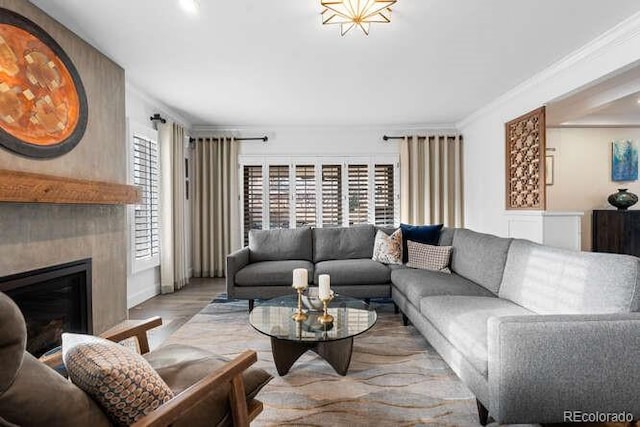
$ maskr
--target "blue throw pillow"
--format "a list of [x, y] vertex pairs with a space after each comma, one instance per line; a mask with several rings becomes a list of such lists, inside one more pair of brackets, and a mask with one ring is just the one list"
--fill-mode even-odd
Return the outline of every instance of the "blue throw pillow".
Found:
[[400, 227], [402, 231], [403, 241], [403, 261], [405, 264], [408, 260], [408, 256], [407, 241], [411, 241], [436, 246], [439, 244], [440, 231], [443, 227], [443, 224], [418, 226], [403, 224], [401, 224]]

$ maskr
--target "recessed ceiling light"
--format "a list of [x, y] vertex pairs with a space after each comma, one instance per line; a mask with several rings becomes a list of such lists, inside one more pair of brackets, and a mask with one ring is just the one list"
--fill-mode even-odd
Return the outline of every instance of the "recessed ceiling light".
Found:
[[199, 0], [179, 0], [180, 6], [181, 4], [182, 9], [191, 14], [196, 14], [199, 10], [200, 7]]

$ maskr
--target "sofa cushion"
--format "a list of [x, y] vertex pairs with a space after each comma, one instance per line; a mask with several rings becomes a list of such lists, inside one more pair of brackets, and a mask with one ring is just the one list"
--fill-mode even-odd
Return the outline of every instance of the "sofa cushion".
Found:
[[448, 274], [434, 271], [405, 268], [392, 270], [391, 277], [392, 284], [415, 305], [418, 306], [421, 299], [428, 296], [449, 295], [488, 296], [494, 296], [491, 292], [480, 286], [456, 274]]
[[97, 403], [86, 393], [70, 381], [26, 352], [22, 363], [12, 384], [4, 393], [0, 393], [0, 420], [4, 419], [12, 426], [49, 427], [88, 426], [95, 427], [109, 427], [113, 424]]
[[[230, 360], [195, 347], [174, 344], [166, 346], [147, 354], [145, 358], [171, 388], [176, 395], [180, 393], [215, 370], [223, 367]], [[218, 426], [223, 425], [231, 425], [230, 409], [228, 396], [229, 392], [229, 385], [227, 384], [212, 391], [192, 409], [171, 425], [188, 427], [204, 425]], [[252, 367], [243, 372], [243, 379], [247, 400], [254, 398], [257, 394], [272, 378], [268, 373], [258, 368]]]
[[246, 266], [237, 272], [235, 276], [235, 282], [236, 286], [291, 286], [293, 279], [293, 270], [297, 268], [306, 268], [308, 271], [309, 283], [313, 277], [314, 266], [311, 262], [304, 260], [288, 260], [286, 261], [268, 261], [253, 263]]
[[373, 255], [373, 250], [376, 230], [374, 226], [370, 225], [359, 225], [354, 227], [342, 228], [317, 228], [313, 229], [313, 259], [315, 263], [330, 260], [359, 259], [366, 258], [371, 259]]
[[250, 262], [292, 260], [312, 260], [312, 232], [310, 228], [298, 228], [294, 229], [252, 230], [250, 230], [249, 235]]
[[611, 254], [579, 252], [545, 246], [524, 240], [514, 240], [509, 251], [503, 282], [500, 291], [500, 296], [541, 314], [585, 314], [616, 313], [638, 311], [640, 259], [631, 256]]
[[451, 296], [424, 297], [420, 302], [420, 310], [422, 314], [480, 373], [486, 377], [488, 373], [488, 341], [487, 337], [488, 329], [487, 322], [489, 318], [514, 315], [534, 315], [535, 313], [504, 299], [491, 297]]
[[15, 303], [6, 294], [0, 293], [0, 425], [46, 427], [80, 426], [105, 427], [110, 426], [111, 422], [103, 411], [85, 392], [52, 369], [42, 363], [25, 351], [27, 333], [23, 316]]
[[17, 305], [5, 294], [0, 292], [0, 359], [3, 363], [0, 363], [0, 395], [11, 385], [22, 363], [26, 345], [27, 333], [24, 318]]
[[434, 245], [439, 245], [440, 233], [443, 227], [443, 224], [433, 225], [423, 225], [419, 226], [415, 225], [401, 224], [400, 226], [403, 236], [403, 262], [408, 262], [408, 251], [407, 242], [412, 241], [425, 244]]
[[454, 228], [443, 227], [440, 232], [440, 236], [439, 240], [438, 245], [443, 246], [452, 246], [453, 242], [453, 237], [456, 229]]
[[456, 229], [454, 235], [452, 244], [454, 248], [452, 256], [451, 267], [454, 272], [486, 288], [497, 295], [501, 284], [507, 255], [512, 239], [499, 237], [487, 234], [478, 233], [467, 229]]
[[319, 284], [319, 275], [328, 273], [331, 277], [331, 285], [356, 285], [385, 284], [390, 282], [390, 275], [391, 271], [387, 266], [370, 259], [353, 259], [351, 260], [336, 260], [319, 262], [315, 266], [315, 276], [314, 283]]

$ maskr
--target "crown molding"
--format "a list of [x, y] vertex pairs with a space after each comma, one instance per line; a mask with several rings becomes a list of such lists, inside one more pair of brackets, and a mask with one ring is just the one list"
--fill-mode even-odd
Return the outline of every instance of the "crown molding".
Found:
[[197, 125], [191, 127], [192, 133], [199, 134], [215, 132], [236, 133], [273, 133], [279, 131], [305, 131], [364, 132], [368, 131], [381, 133], [405, 132], [417, 132], [421, 131], [430, 132], [459, 132], [454, 123], [442, 123], [440, 124], [421, 124], [407, 125], [369, 126], [359, 125], [355, 126], [347, 125], [329, 125], [323, 126], [311, 125], [307, 126], [301, 125], [246, 126], [241, 125], [235, 126]]
[[171, 120], [180, 124], [189, 130], [192, 126], [191, 121], [179, 113], [172, 107], [142, 89], [132, 81], [126, 78], [125, 84], [126, 92], [133, 93], [142, 100], [158, 109], [157, 112], [167, 116]]
[[456, 123], [456, 128], [461, 129], [484, 116], [494, 111], [531, 89], [551, 79], [565, 70], [589, 58], [594, 58], [603, 54], [608, 50], [633, 38], [640, 34], [640, 11], [633, 15], [583, 46], [563, 58], [497, 98], [493, 101]]

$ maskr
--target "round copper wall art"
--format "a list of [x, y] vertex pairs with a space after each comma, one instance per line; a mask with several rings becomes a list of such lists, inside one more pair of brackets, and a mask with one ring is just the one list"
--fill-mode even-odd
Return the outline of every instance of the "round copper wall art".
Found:
[[9, 10], [0, 8], [0, 145], [15, 152], [29, 157], [44, 158], [56, 157], [69, 152], [78, 144], [85, 132], [87, 124], [88, 109], [86, 96], [83, 85], [76, 69], [70, 59], [54, 39], [35, 23]]

